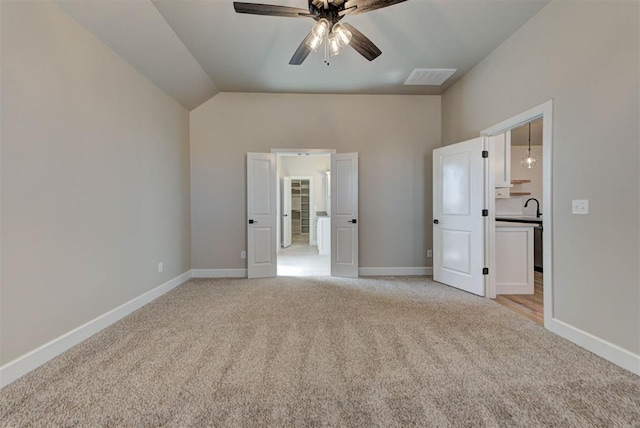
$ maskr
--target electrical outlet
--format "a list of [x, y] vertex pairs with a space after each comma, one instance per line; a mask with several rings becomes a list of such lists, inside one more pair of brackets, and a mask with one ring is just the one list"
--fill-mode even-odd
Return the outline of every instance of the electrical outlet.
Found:
[[427, 250], [427, 258], [432, 258], [432, 250]]
[[158, 271], [159, 273], [163, 272], [163, 262], [159, 262], [158, 265]]
[[584, 215], [589, 214], [589, 200], [572, 200], [572, 214], [580, 214]]
[[241, 259], [246, 259], [246, 251], [242, 250], [244, 251], [241, 251]]

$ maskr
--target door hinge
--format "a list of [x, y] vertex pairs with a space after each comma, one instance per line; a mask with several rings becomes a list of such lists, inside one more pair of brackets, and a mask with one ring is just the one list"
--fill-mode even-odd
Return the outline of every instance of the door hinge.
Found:
[[482, 212], [482, 216], [484, 217], [488, 217], [489, 214], [488, 209], [483, 209]]
[[483, 275], [488, 275], [489, 273], [489, 269], [486, 267], [484, 267], [482, 273], [483, 271]]
[[482, 153], [482, 158], [488, 158], [489, 154], [487, 150], [483, 150]]

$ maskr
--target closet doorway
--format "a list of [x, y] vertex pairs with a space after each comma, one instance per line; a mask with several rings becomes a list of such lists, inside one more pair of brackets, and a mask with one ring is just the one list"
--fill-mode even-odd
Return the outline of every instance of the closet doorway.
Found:
[[277, 166], [279, 186], [278, 206], [279, 214], [279, 239], [277, 251], [277, 276], [331, 276], [330, 237], [330, 175], [331, 159], [329, 153], [303, 153], [278, 153]]
[[305, 243], [311, 245], [310, 220], [311, 220], [310, 211], [311, 206], [310, 201], [313, 200], [313, 177], [287, 176], [283, 178], [282, 201], [282, 247], [287, 248], [291, 246], [294, 241], [297, 245]]

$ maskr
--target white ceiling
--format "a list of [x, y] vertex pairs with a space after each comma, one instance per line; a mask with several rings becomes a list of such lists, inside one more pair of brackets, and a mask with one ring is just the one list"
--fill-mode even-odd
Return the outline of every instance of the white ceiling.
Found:
[[[315, 23], [310, 18], [292, 18], [235, 14], [232, 0], [55, 0], [61, 8], [162, 89], [188, 109], [192, 109], [219, 92], [344, 93], [387, 94], [440, 94], [498, 46], [547, 4], [549, 0], [411, 0], [378, 10], [344, 18], [368, 37], [381, 49], [382, 55], [370, 63], [351, 48], [331, 59], [331, 66], [324, 65], [322, 55], [312, 53], [300, 67], [287, 64], [293, 53]], [[403, 86], [404, 81], [415, 68], [454, 68], [458, 70], [443, 86]], [[306, 8], [308, 0], [256, 0], [254, 2]]]

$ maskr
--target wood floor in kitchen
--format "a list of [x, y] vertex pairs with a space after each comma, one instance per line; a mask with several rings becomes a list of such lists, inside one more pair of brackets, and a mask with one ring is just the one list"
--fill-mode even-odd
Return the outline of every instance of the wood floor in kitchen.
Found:
[[494, 300], [498, 303], [534, 321], [542, 325], [543, 325], [543, 274], [539, 272], [534, 272], [534, 294], [530, 295], [498, 295]]

